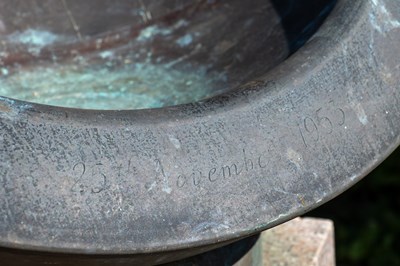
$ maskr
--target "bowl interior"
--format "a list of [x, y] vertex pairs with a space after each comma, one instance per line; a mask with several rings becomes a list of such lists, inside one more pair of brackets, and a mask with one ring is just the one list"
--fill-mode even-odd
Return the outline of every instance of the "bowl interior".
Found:
[[43, 1], [4, 0], [0, 2], [0, 42], [2, 46], [0, 57], [0, 95], [21, 100], [65, 107], [97, 109], [136, 109], [168, 106], [200, 100], [229, 90], [264, 73], [287, 57], [289, 48], [280, 17], [272, 1], [258, 0], [245, 1], [239, 0], [228, 1], [206, 0], [158, 0], [154, 1], [122, 0], [111, 1], [103, 0], [80, 1], [76, 0]]

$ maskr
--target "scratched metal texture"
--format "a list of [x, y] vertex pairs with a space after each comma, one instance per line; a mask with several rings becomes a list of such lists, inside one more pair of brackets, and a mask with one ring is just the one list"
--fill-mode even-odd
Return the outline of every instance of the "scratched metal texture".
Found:
[[[199, 252], [264, 230], [311, 210], [338, 195], [364, 177], [398, 146], [400, 141], [400, 57], [400, 2], [385, 0], [342, 0], [315, 36], [302, 48], [273, 70], [235, 91], [196, 103], [159, 109], [128, 111], [86, 111], [43, 106], [1, 98], [0, 113], [1, 140], [0, 145], [0, 245], [4, 247], [40, 251], [77, 254], [67, 259], [88, 263], [97, 259], [106, 264], [144, 261], [158, 263], [182, 256], [182, 252], [189, 249]], [[3, 257], [16, 258], [12, 250], [4, 249]], [[93, 257], [84, 255], [114, 255], [109, 257]]]

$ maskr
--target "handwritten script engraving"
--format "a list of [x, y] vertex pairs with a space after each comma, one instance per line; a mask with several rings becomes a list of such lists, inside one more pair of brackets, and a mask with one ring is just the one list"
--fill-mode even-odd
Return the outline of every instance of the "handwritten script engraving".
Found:
[[87, 172], [87, 167], [85, 163], [78, 163], [73, 166], [72, 171], [77, 175], [71, 188], [71, 192], [80, 193], [82, 196], [86, 193], [97, 194], [103, 191], [108, 188], [108, 182], [107, 177], [101, 169], [102, 163], [96, 163], [93, 168], [91, 166], [91, 171]]
[[[249, 153], [244, 147], [237, 156], [232, 156], [233, 160], [222, 163], [214, 163], [214, 165], [204, 166], [181, 172], [176, 170], [166, 169], [162, 159], [156, 157], [151, 159], [155, 169], [142, 169], [139, 162], [135, 162], [136, 168], [132, 162], [134, 162], [132, 158], [127, 161], [119, 161], [117, 165], [105, 166], [100, 162], [91, 165], [81, 162], [75, 164], [72, 168], [73, 180], [73, 184], [70, 190], [75, 193], [83, 195], [87, 193], [94, 194], [99, 194], [106, 190], [110, 187], [110, 179], [107, 175], [114, 175], [119, 177], [128, 179], [141, 174], [145, 176], [152, 176], [154, 177], [145, 184], [143, 182], [143, 188], [150, 191], [156, 188], [168, 193], [175, 189], [197, 188], [207, 186], [221, 182], [231, 182], [237, 178], [247, 177], [252, 173], [266, 173], [264, 169], [268, 167], [268, 161], [264, 153]], [[332, 99], [326, 106], [320, 107], [311, 113], [306, 115], [297, 125], [301, 139], [306, 148], [321, 140], [323, 138], [332, 134], [346, 124], [346, 115], [344, 110], [336, 106]]]
[[249, 156], [244, 148], [243, 150], [241, 158], [236, 161], [220, 165], [216, 165], [212, 167], [203, 169], [194, 169], [193, 171], [186, 173], [181, 173], [169, 178], [175, 183], [175, 186], [180, 189], [191, 186], [194, 187], [198, 187], [204, 184], [209, 183], [209, 184], [225, 180], [247, 174], [267, 167], [264, 155]]
[[306, 148], [314, 142], [318, 142], [322, 137], [330, 135], [336, 130], [345, 124], [346, 120], [346, 114], [342, 108], [335, 107], [335, 104], [333, 100], [330, 100], [327, 106], [321, 107], [315, 110], [314, 113], [307, 116], [298, 125], [300, 135]]

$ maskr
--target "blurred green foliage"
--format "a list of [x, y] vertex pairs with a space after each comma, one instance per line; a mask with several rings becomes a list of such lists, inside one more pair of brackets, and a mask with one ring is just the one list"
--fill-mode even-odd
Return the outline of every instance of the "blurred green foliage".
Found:
[[333, 220], [335, 224], [335, 233], [337, 265], [361, 265], [365, 266], [400, 265], [400, 147], [391, 156], [360, 182], [346, 192], [330, 202], [307, 214], [307, 216], [320, 217], [327, 218]]

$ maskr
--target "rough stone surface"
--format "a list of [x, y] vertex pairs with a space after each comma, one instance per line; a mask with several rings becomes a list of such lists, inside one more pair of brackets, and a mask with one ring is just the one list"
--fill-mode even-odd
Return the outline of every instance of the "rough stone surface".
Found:
[[307, 218], [297, 218], [262, 233], [261, 241], [261, 246], [263, 253], [263, 265], [268, 266], [284, 266], [288, 265], [305, 266], [331, 266], [335, 265], [334, 236], [334, 227], [332, 221], [323, 219]]

